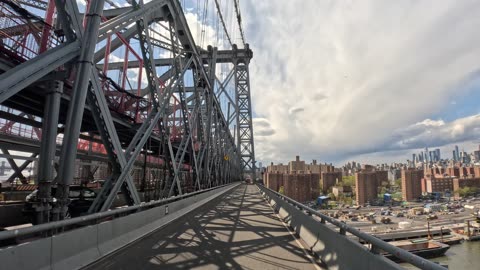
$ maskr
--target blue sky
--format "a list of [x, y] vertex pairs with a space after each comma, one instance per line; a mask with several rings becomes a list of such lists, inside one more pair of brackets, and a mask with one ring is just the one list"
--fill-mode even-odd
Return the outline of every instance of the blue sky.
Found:
[[[460, 118], [475, 114], [479, 114], [480, 112], [479, 99], [480, 101], [480, 73], [475, 74], [464, 83], [459, 84], [459, 86], [452, 91], [451, 99], [450, 103], [446, 104], [445, 108], [436, 113], [432, 115], [432, 118], [435, 119], [439, 118], [447, 121], [451, 121]], [[455, 94], [455, 89], [462, 89], [456, 93]]]

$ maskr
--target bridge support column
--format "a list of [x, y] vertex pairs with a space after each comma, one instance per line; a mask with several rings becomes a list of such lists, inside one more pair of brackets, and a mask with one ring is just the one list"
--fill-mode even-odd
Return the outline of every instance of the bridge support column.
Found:
[[[243, 174], [250, 174], [253, 182], [255, 179], [255, 157], [253, 136], [252, 117], [251, 99], [248, 62], [249, 58], [243, 59], [234, 59], [235, 85], [236, 95], [235, 99], [237, 112], [236, 116], [237, 130], [236, 128], [237, 136], [237, 142], [238, 152], [240, 156], [243, 170]], [[246, 50], [249, 51], [248, 44], [246, 46]], [[234, 44], [234, 50], [236, 50], [236, 46]]]
[[58, 178], [58, 187], [55, 195], [58, 200], [58, 206], [55, 207], [55, 218], [63, 219], [67, 211], [69, 187], [73, 179], [74, 166], [77, 152], [77, 147], [89, 84], [91, 71], [94, 65], [93, 61], [95, 49], [97, 42], [100, 23], [104, 5], [104, 0], [92, 1], [87, 16], [87, 21], [84, 34], [82, 38], [81, 51], [76, 67], [77, 73], [69, 108], [67, 113], [65, 134], [62, 145], [59, 175]]
[[60, 105], [61, 94], [63, 91], [63, 81], [53, 81], [45, 99], [45, 109], [42, 124], [42, 135], [40, 148], [39, 165], [38, 177], [37, 181], [38, 187], [37, 201], [35, 207], [37, 212], [36, 219], [37, 217], [36, 223], [45, 223], [49, 221], [52, 200], [51, 191], [51, 184], [54, 179], [54, 169], [56, 146], [56, 142]]

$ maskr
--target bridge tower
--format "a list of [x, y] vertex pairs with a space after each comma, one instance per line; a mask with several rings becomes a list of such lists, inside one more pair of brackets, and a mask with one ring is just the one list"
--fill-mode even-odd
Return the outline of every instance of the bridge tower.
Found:
[[245, 53], [241, 58], [237, 53], [237, 46], [233, 45], [234, 55], [233, 62], [234, 66], [236, 113], [236, 123], [237, 128], [236, 130], [237, 146], [242, 162], [242, 167], [245, 174], [250, 174], [252, 180], [255, 180], [255, 174], [256, 170], [254, 144], [252, 120], [252, 109], [249, 72], [249, 64], [252, 56], [252, 52], [246, 43]]
[[[244, 48], [239, 49], [237, 45], [233, 43], [232, 50], [215, 50], [215, 56], [213, 60], [213, 53], [209, 54], [206, 52], [201, 55], [205, 59], [210, 59], [208, 63], [223, 64], [227, 63], [233, 65], [233, 68], [223, 81], [215, 76], [211, 81], [216, 86], [217, 90], [216, 94], [218, 98], [226, 96], [232, 109], [227, 112], [226, 120], [228, 118], [229, 125], [234, 124], [232, 130], [235, 137], [235, 142], [241, 161], [242, 175], [251, 177], [253, 181], [255, 178], [255, 171], [256, 167], [255, 162], [254, 142], [252, 120], [252, 111], [249, 72], [249, 63], [254, 54], [247, 43]], [[230, 95], [226, 88], [233, 78], [234, 82], [234, 96]]]

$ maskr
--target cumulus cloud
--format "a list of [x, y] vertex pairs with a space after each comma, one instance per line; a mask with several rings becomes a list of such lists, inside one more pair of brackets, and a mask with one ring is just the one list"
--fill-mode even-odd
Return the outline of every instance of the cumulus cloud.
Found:
[[[478, 69], [479, 42], [480, 8], [477, 1], [437, 1], [433, 0], [419, 1], [304, 1], [300, 4], [295, 1], [259, 1], [247, 0], [242, 3], [247, 38], [254, 53], [250, 68], [253, 104], [256, 115], [267, 120], [275, 133], [267, 138], [256, 139], [257, 159], [267, 162], [273, 155], [276, 160], [290, 160], [296, 153], [328, 160], [339, 160], [355, 154], [376, 152], [392, 149], [425, 146], [421, 144], [443, 144], [470, 137], [480, 125], [476, 116], [448, 123], [432, 120], [422, 121], [435, 115], [449, 105], [452, 97], [466, 91], [461, 87]], [[302, 108], [301, 112], [292, 114], [296, 108]]]
[[289, 114], [292, 115], [299, 113], [304, 111], [304, 108], [298, 107], [293, 107], [289, 109]]
[[253, 119], [254, 137], [261, 137], [270, 136], [276, 133], [275, 132], [275, 131], [271, 126], [267, 119], [261, 118], [255, 118]]
[[462, 142], [472, 140], [476, 140], [480, 138], [480, 115], [473, 115], [475, 116], [466, 117], [447, 123], [441, 120], [435, 121], [428, 119], [408, 127], [400, 130], [395, 133], [395, 141], [385, 147], [387, 150], [412, 149], [428, 146], [432, 146], [432, 147], [445, 145], [451, 143]]

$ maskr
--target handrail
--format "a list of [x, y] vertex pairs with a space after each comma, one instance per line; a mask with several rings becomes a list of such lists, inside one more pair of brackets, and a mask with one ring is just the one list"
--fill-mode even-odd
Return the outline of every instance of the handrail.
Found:
[[135, 213], [153, 208], [154, 207], [163, 205], [171, 202], [190, 197], [216, 189], [235, 184], [233, 183], [223, 185], [193, 192], [160, 200], [143, 203], [129, 207], [106, 211], [64, 220], [47, 223], [10, 231], [4, 231], [0, 232], [0, 241], [27, 235], [44, 232], [86, 222], [105, 218], [116, 215], [135, 211]]
[[348, 232], [357, 237], [372, 245], [371, 252], [377, 254], [379, 249], [383, 250], [408, 263], [425, 270], [443, 270], [447, 269], [440, 265], [392, 245], [378, 238], [366, 233], [360, 231], [342, 222], [321, 213], [294, 200], [262, 185], [256, 185], [262, 190], [267, 190], [273, 193], [282, 199], [305, 211], [309, 214], [320, 217], [323, 224], [326, 221], [334, 225], [340, 229], [340, 233], [344, 234]]

